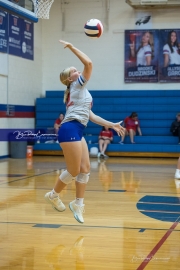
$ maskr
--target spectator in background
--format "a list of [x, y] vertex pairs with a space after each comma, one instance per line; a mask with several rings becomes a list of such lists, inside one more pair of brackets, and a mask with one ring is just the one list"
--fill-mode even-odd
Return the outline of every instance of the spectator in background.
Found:
[[136, 112], [132, 112], [130, 116], [125, 118], [124, 122], [125, 132], [123, 136], [121, 137], [121, 141], [118, 143], [123, 144], [124, 142], [125, 135], [126, 136], [130, 136], [131, 143], [133, 144], [135, 143], [134, 140], [134, 135], [135, 137], [137, 130], [140, 136], [142, 136], [142, 133], [140, 128], [140, 124], [138, 118], [138, 114]]
[[179, 139], [179, 145], [180, 143], [180, 114], [179, 112], [176, 116], [176, 120], [172, 122], [170, 130], [172, 132], [173, 136], [177, 136]]
[[57, 141], [58, 133], [59, 129], [61, 125], [61, 121], [62, 122], [64, 118], [64, 114], [62, 113], [60, 113], [58, 118], [55, 120], [54, 124], [54, 130], [52, 130], [53, 128], [51, 127], [52, 128], [48, 128], [50, 133], [55, 133], [56, 137], [56, 138], [55, 140], [51, 140], [44, 142], [47, 143], [59, 143], [58, 139]]
[[57, 136], [62, 120], [63, 122], [64, 116], [64, 114], [62, 113], [60, 113], [59, 118], [57, 118], [54, 124], [55, 133]]
[[98, 157], [107, 158], [108, 158], [108, 156], [104, 154], [109, 143], [110, 144], [112, 142], [113, 138], [113, 133], [110, 128], [109, 128], [105, 126], [105, 127], [102, 128], [102, 130], [99, 135], [99, 148], [100, 152], [98, 153]]
[[[60, 113], [59, 116], [55, 121], [54, 126], [55, 133], [58, 137], [58, 132], [61, 125], [61, 121], [62, 122], [64, 118], [64, 114], [62, 113]], [[59, 143], [59, 141], [57, 140], [54, 142]]]

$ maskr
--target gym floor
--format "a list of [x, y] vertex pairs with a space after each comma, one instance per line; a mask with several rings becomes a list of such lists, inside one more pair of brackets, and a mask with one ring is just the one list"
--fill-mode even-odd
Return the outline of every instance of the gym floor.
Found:
[[0, 161], [0, 249], [1, 253], [0, 260], [0, 269], [25, 270], [43, 270], [50, 269], [61, 270], [118, 269], [129, 270], [133, 269], [166, 270], [180, 268], [180, 248], [179, 244], [180, 238], [180, 181], [174, 179], [177, 159], [129, 158], [110, 158], [106, 160], [91, 159], [91, 171], [90, 180], [87, 186], [85, 202], [84, 224], [79, 224], [74, 218], [68, 207], [69, 202], [75, 198], [75, 186], [73, 182], [61, 194], [62, 200], [66, 206], [66, 211], [60, 213], [55, 211], [44, 199], [44, 194], [52, 189], [62, 169], [65, 169], [64, 157], [40, 157], [36, 156], [31, 159], [8, 159]]

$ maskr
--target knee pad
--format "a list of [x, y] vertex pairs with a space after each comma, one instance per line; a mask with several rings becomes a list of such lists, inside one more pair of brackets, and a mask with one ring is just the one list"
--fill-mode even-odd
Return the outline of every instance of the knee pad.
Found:
[[76, 179], [76, 181], [83, 184], [87, 184], [89, 180], [90, 173], [84, 174], [86, 173], [82, 173], [78, 174], [78, 175]]
[[72, 182], [72, 180], [73, 180], [77, 177], [73, 177], [66, 169], [65, 171], [63, 171], [59, 177], [59, 178], [64, 184], [68, 184]]

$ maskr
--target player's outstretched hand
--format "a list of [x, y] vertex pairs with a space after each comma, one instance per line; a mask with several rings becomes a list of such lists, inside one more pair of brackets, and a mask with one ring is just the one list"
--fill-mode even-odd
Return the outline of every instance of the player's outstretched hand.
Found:
[[117, 123], [114, 123], [113, 128], [117, 133], [119, 136], [123, 136], [125, 132], [125, 127], [124, 129], [121, 125], [123, 121], [121, 121]]
[[61, 40], [58, 41], [62, 44], [63, 44], [64, 48], [68, 48], [67, 47], [71, 48], [73, 45], [71, 43]]

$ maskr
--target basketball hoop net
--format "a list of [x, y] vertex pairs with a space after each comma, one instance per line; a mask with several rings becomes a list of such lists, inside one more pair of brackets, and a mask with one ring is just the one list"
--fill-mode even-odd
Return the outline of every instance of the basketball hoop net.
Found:
[[36, 14], [37, 18], [45, 19], [49, 19], [49, 15], [50, 9], [54, 0], [32, 0], [34, 4], [34, 13]]

